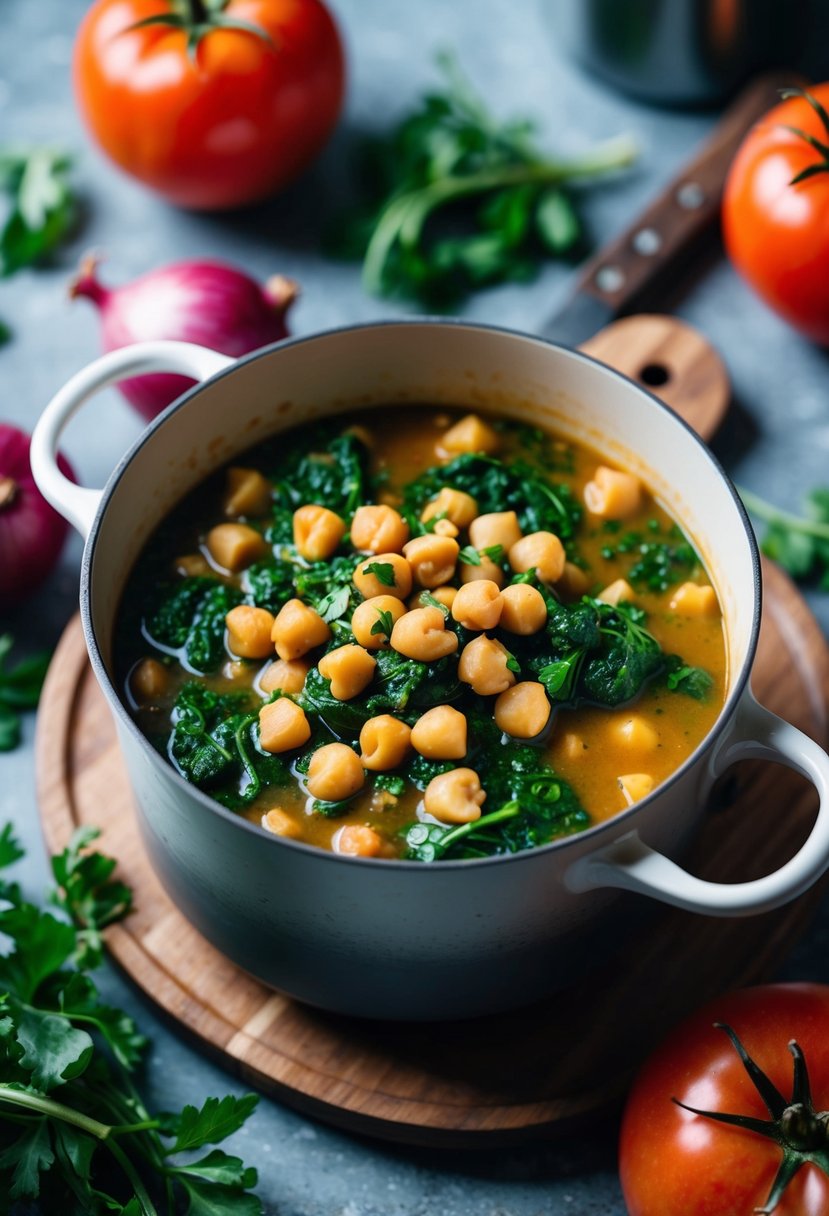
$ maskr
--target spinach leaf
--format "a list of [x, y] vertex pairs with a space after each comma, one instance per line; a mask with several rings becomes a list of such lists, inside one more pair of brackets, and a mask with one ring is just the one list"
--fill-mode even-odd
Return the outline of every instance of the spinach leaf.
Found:
[[258, 607], [266, 609], [275, 615], [288, 600], [294, 597], [294, 570], [290, 563], [277, 560], [256, 563], [248, 568], [243, 577], [243, 585], [246, 600]]
[[183, 687], [177, 696], [173, 712], [173, 729], [169, 744], [169, 755], [176, 767], [188, 780], [201, 787], [210, 786], [235, 765], [234, 754], [229, 745], [232, 741], [235, 723], [247, 707], [247, 698], [242, 695], [227, 694], [221, 695], [196, 682], [190, 682]]
[[674, 655], [667, 658], [666, 663], [666, 685], [669, 690], [681, 692], [700, 701], [706, 700], [713, 686], [713, 676], [705, 669], [686, 665], [679, 656]]
[[[691, 578], [699, 570], [701, 564], [695, 550], [677, 525], [671, 525], [663, 534], [658, 520], [652, 518], [648, 523], [648, 532], [629, 531], [622, 534], [618, 541], [604, 545], [601, 551], [603, 557], [608, 560], [615, 559], [629, 555], [634, 559], [624, 575], [635, 587], [644, 587], [655, 592], [662, 592], [677, 583]], [[613, 531], [606, 522], [605, 530]]]
[[185, 579], [164, 590], [155, 609], [145, 621], [144, 628], [149, 639], [161, 649], [183, 651], [183, 658], [192, 669], [204, 673], [214, 671], [226, 656], [224, 642], [226, 614], [244, 598], [239, 589], [216, 579], [199, 576]]
[[516, 510], [523, 532], [552, 531], [563, 540], [570, 539], [583, 513], [581, 505], [566, 484], [551, 484], [538, 469], [523, 459], [502, 460], [495, 457], [473, 453], [459, 456], [445, 464], [429, 468], [404, 489], [404, 505], [409, 513], [418, 518], [425, 504], [446, 486], [471, 494], [477, 501], [480, 514]]
[[302, 444], [289, 451], [278, 463], [273, 478], [279, 502], [294, 508], [310, 503], [322, 505], [346, 518], [350, 517], [359, 505], [366, 501], [369, 489], [367, 471], [368, 449], [354, 433], [341, 434], [329, 439], [331, 432], [330, 427], [327, 432], [321, 431], [321, 449], [309, 452], [306, 448], [307, 438], [303, 435]]

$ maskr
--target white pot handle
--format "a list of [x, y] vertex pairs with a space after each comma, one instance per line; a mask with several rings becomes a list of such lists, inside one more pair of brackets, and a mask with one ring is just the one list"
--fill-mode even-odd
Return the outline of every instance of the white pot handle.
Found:
[[665, 856], [646, 845], [635, 831], [573, 863], [564, 879], [569, 890], [580, 893], [605, 886], [629, 890], [690, 911], [726, 917], [735, 917], [767, 911], [783, 904], [807, 890], [829, 867], [829, 757], [810, 737], [761, 706], [748, 690], [738, 708], [735, 727], [715, 758], [713, 769], [716, 777], [740, 759], [753, 758], [781, 763], [805, 775], [815, 785], [821, 805], [810, 835], [796, 855], [775, 872], [757, 880], [735, 884], [709, 882], [696, 878]]
[[37, 486], [48, 502], [86, 538], [90, 530], [102, 496], [102, 491], [78, 486], [64, 476], [57, 464], [57, 454], [60, 437], [69, 420], [91, 396], [104, 387], [134, 376], [160, 372], [181, 374], [200, 382], [231, 365], [234, 360], [207, 348], [182, 342], [158, 341], [132, 345], [106, 354], [74, 375], [52, 399], [39, 419], [32, 436], [30, 455], [32, 471]]

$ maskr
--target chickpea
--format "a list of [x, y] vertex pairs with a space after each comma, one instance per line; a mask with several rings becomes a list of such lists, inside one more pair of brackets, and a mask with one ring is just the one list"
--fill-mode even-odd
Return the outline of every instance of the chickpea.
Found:
[[260, 659], [270, 656], [274, 650], [271, 635], [275, 619], [272, 613], [264, 609], [248, 605], [238, 605], [227, 613], [225, 618], [228, 646], [232, 654], [241, 658]]
[[640, 480], [634, 475], [604, 466], [597, 466], [592, 479], [585, 485], [583, 493], [585, 505], [590, 513], [611, 520], [623, 520], [634, 514], [640, 508], [642, 499], [642, 486]]
[[342, 743], [332, 743], [320, 747], [313, 755], [310, 762], [306, 784], [309, 792], [313, 797], [322, 801], [340, 801], [351, 797], [362, 789], [365, 779], [362, 765], [356, 753], [348, 746]]
[[458, 639], [455, 633], [445, 628], [445, 618], [441, 609], [433, 605], [406, 612], [394, 625], [391, 641], [392, 648], [409, 658], [425, 662], [431, 662], [455, 652], [458, 646]]
[[307, 742], [311, 734], [311, 728], [303, 710], [290, 699], [282, 697], [265, 705], [259, 711], [260, 746], [266, 751], [273, 753], [280, 753], [298, 748]]
[[400, 553], [409, 537], [409, 526], [397, 510], [389, 505], [369, 505], [359, 507], [353, 517], [350, 532], [351, 543], [355, 549], [373, 554]]
[[227, 470], [226, 479], [226, 491], [224, 501], [224, 513], [230, 517], [247, 517], [263, 515], [267, 510], [271, 500], [271, 485], [261, 473], [254, 469], [239, 467], [232, 467]]
[[293, 517], [293, 536], [296, 547], [301, 556], [310, 561], [324, 560], [333, 555], [346, 532], [346, 525], [344, 520], [334, 512], [322, 506], [314, 504], [307, 504], [295, 511]]
[[427, 503], [422, 512], [420, 517], [423, 522], [427, 522], [437, 515], [442, 515], [459, 530], [468, 527], [478, 514], [478, 504], [474, 497], [467, 493], [444, 486], [440, 491], [436, 498]]
[[543, 596], [537, 588], [525, 583], [519, 583], [506, 586], [502, 592], [502, 609], [500, 619], [500, 626], [509, 632], [525, 636], [531, 635], [541, 630], [547, 622], [548, 610]]
[[369, 719], [363, 726], [360, 732], [359, 740], [361, 751], [360, 759], [363, 767], [373, 771], [384, 771], [395, 768], [404, 760], [410, 749], [411, 729], [408, 725], [391, 715], [384, 714]]
[[420, 717], [412, 729], [411, 742], [417, 752], [428, 759], [442, 760], [461, 759], [467, 754], [467, 720], [464, 714], [449, 705], [439, 705], [429, 710]]
[[472, 413], [467, 415], [443, 433], [436, 446], [436, 453], [441, 459], [454, 457], [461, 454], [478, 452], [490, 454], [499, 448], [499, 438], [497, 432], [477, 415]]
[[715, 617], [720, 615], [720, 607], [713, 587], [706, 585], [700, 585], [690, 582], [686, 582], [679, 586], [674, 592], [669, 605], [671, 610], [681, 615], [689, 617]]
[[498, 624], [501, 616], [503, 605], [502, 593], [497, 584], [490, 580], [478, 580], [461, 586], [453, 602], [451, 610], [453, 618], [465, 628], [478, 631], [494, 629]]
[[581, 736], [572, 731], [564, 734], [559, 741], [559, 748], [561, 756], [569, 762], [574, 762], [585, 758], [588, 751], [588, 746]]
[[376, 661], [361, 645], [347, 644], [330, 651], [321, 658], [318, 665], [320, 673], [330, 681], [330, 689], [332, 696], [341, 701], [349, 700], [358, 695], [372, 680], [376, 666]]
[[239, 680], [247, 676], [248, 672], [248, 668], [246, 663], [240, 659], [229, 660], [223, 664], [222, 671], [222, 675], [227, 679], [232, 681]]
[[635, 594], [629, 583], [624, 579], [620, 578], [611, 583], [600, 592], [596, 598], [605, 603], [615, 606], [622, 602], [633, 602], [635, 598]]
[[331, 840], [334, 851], [342, 855], [364, 857], [394, 857], [394, 851], [386, 841], [373, 829], [366, 825], [344, 825]]
[[495, 703], [494, 716], [497, 725], [505, 733], [517, 739], [533, 739], [544, 730], [550, 718], [551, 708], [546, 692], [542, 684], [532, 681], [523, 681], [499, 695]]
[[[370, 650], [374, 650], [389, 647], [392, 626], [407, 611], [401, 600], [391, 595], [380, 595], [362, 602], [355, 610], [351, 619], [351, 628], [357, 643]], [[386, 634], [385, 625], [391, 617], [391, 623]]]
[[648, 773], [635, 773], [618, 777], [617, 782], [628, 806], [632, 805], [647, 796], [653, 789], [655, 785], [654, 778]]
[[515, 675], [507, 665], [511, 656], [505, 647], [497, 640], [481, 635], [466, 645], [461, 654], [458, 669], [458, 675], [461, 681], [470, 685], [475, 692], [483, 696], [498, 694], [513, 686], [516, 681]]
[[201, 553], [184, 555], [176, 559], [174, 564], [176, 573], [182, 577], [196, 577], [210, 574], [211, 568], [205, 557]]
[[462, 824], [476, 821], [481, 815], [481, 807], [486, 798], [477, 773], [470, 768], [457, 768], [432, 778], [424, 792], [424, 804], [426, 812], [442, 823], [453, 824]]
[[293, 818], [280, 808], [274, 808], [262, 815], [261, 825], [265, 830], [277, 835], [289, 838], [298, 838], [301, 832], [300, 826]]
[[479, 550], [488, 548], [499, 544], [505, 554], [523, 537], [516, 511], [508, 511], [478, 515], [469, 526], [469, 536], [471, 544]]
[[591, 581], [585, 571], [570, 561], [566, 561], [562, 575], [555, 586], [558, 593], [574, 600], [588, 593]]
[[439, 519], [436, 523], [433, 529], [433, 534], [437, 536], [456, 538], [459, 534], [459, 530], [456, 525], [452, 523], [449, 519]]
[[151, 658], [145, 658], [135, 665], [130, 675], [129, 683], [134, 699], [141, 704], [151, 704], [159, 701], [168, 692], [169, 678], [167, 670], [158, 660]]
[[521, 573], [534, 570], [541, 581], [549, 583], [556, 583], [563, 573], [565, 564], [565, 552], [562, 541], [554, 534], [545, 530], [526, 535], [509, 549], [509, 562], [514, 572]]
[[421, 536], [410, 541], [404, 546], [404, 554], [410, 565], [414, 579], [420, 585], [428, 589], [439, 586], [447, 582], [453, 577], [459, 554], [459, 546], [453, 538], [433, 534]]
[[390, 595], [402, 600], [408, 596], [412, 588], [412, 575], [411, 568], [405, 557], [398, 553], [382, 552], [370, 558], [364, 558], [355, 569], [352, 581], [366, 600], [383, 595]]
[[300, 658], [310, 650], [327, 642], [331, 635], [330, 629], [317, 612], [298, 599], [291, 599], [281, 608], [274, 621], [271, 636], [280, 659], [291, 660]]
[[481, 580], [493, 581], [499, 588], [503, 587], [506, 581], [506, 577], [501, 566], [484, 554], [480, 554], [480, 565], [474, 565], [466, 563], [460, 563], [460, 580], [462, 584], [466, 584]]
[[207, 548], [216, 565], [230, 572], [238, 572], [265, 556], [269, 551], [269, 547], [263, 536], [257, 531], [247, 525], [236, 523], [219, 524], [209, 531], [206, 538]]
[[648, 752], [655, 750], [659, 744], [659, 737], [657, 732], [641, 715], [632, 715], [628, 718], [614, 721], [609, 732], [615, 742], [627, 749]]
[[428, 596], [450, 610], [459, 589], [449, 585], [447, 585], [427, 590], [422, 589], [409, 599], [408, 603], [409, 609], [414, 609], [429, 606]]
[[303, 659], [286, 660], [276, 659], [267, 666], [259, 677], [257, 683], [261, 692], [268, 695], [278, 690], [290, 694], [296, 694], [302, 691], [311, 665], [307, 660]]

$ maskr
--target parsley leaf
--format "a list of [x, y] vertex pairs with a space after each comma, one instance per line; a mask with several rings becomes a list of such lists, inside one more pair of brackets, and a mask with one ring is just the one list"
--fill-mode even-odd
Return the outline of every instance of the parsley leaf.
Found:
[[474, 566], [481, 566], [482, 562], [480, 554], [476, 548], [470, 544], [459, 550], [458, 559], [461, 563]]
[[610, 140], [576, 157], [546, 157], [534, 141], [531, 123], [497, 121], [488, 111], [450, 55], [437, 60], [444, 79], [443, 90], [426, 95], [415, 110], [386, 136], [367, 145], [359, 171], [366, 198], [357, 212], [343, 218], [331, 243], [334, 254], [363, 259], [363, 283], [372, 294], [408, 296], [444, 306], [487, 284], [531, 279], [544, 256], [569, 256], [581, 246], [582, 232], [568, 184], [573, 179], [581, 184], [632, 164], [636, 149], [628, 136]]
[[817, 487], [806, 497], [804, 517], [780, 510], [757, 495], [741, 488], [739, 492], [748, 511], [769, 524], [761, 545], [762, 551], [781, 565], [791, 577], [797, 580], [816, 581], [822, 589], [829, 590], [829, 487]]
[[[256, 1170], [217, 1148], [197, 1161], [180, 1161], [180, 1154], [220, 1141], [241, 1128], [257, 1103], [256, 1096], [210, 1098], [175, 1115], [153, 1114], [126, 1073], [137, 1067], [147, 1043], [128, 1014], [103, 1004], [91, 976], [77, 969], [76, 959], [89, 968], [101, 962], [100, 944], [91, 945], [89, 935], [127, 914], [132, 893], [112, 877], [116, 862], [88, 849], [98, 832], [85, 828], [53, 862], [53, 869], [62, 887], [52, 898], [71, 919], [70, 924], [24, 901], [17, 885], [3, 881], [0, 930], [10, 944], [0, 958], [0, 1211], [18, 1210], [18, 1201], [38, 1200], [41, 1212], [150, 1216], [156, 1212], [151, 1196], [165, 1194], [164, 1213], [187, 1210], [190, 1216], [263, 1216], [262, 1204], [251, 1191], [257, 1181]], [[0, 867], [7, 867], [22, 855], [9, 826], [0, 830]], [[97, 1151], [105, 1141], [110, 1152]]]
[[394, 623], [393, 617], [391, 611], [377, 609], [378, 620], [372, 626], [370, 630], [370, 635], [380, 635], [390, 639]]
[[361, 572], [364, 574], [370, 574], [375, 576], [379, 582], [386, 586], [391, 587], [395, 587], [395, 574], [393, 565], [389, 563], [371, 562], [364, 566]]
[[5, 192], [10, 204], [5, 221], [0, 229], [0, 277], [7, 277], [20, 269], [43, 259], [69, 234], [76, 218], [76, 202], [69, 183], [70, 158], [64, 153], [46, 148], [16, 150], [0, 147], [0, 188]]
[[0, 752], [12, 750], [18, 745], [21, 733], [19, 711], [36, 708], [51, 656], [46, 652], [21, 661], [15, 666], [9, 669], [5, 663], [14, 643], [9, 633], [0, 636]]

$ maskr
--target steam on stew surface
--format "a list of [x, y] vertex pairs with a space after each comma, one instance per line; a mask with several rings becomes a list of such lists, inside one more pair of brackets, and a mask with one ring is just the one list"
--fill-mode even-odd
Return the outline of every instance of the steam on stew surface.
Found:
[[126, 700], [142, 730], [187, 780], [270, 832], [355, 856], [431, 861], [482, 857], [539, 846], [608, 818], [646, 795], [691, 753], [712, 725], [725, 699], [726, 659], [719, 603], [695, 551], [678, 526], [634, 476], [609, 466], [588, 448], [517, 423], [445, 410], [389, 407], [280, 434], [213, 476], [180, 503], [147, 544], [123, 596], [117, 650]]

